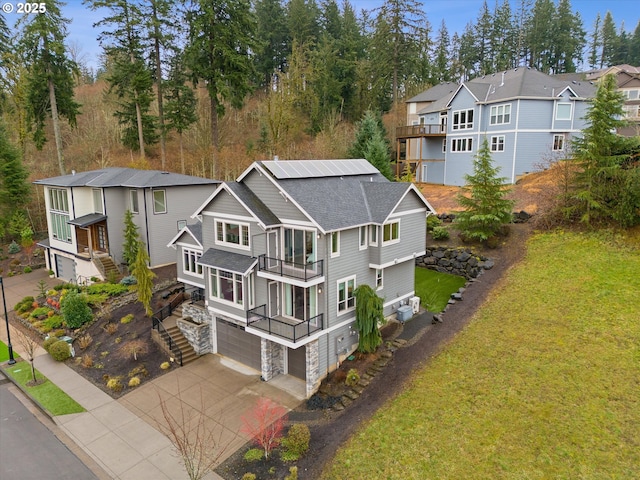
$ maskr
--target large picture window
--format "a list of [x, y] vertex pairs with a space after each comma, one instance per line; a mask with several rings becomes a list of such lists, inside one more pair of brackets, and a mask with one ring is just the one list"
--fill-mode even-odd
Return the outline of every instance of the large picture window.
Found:
[[572, 110], [572, 103], [558, 103], [556, 107], [556, 120], [571, 120]]
[[453, 112], [453, 120], [452, 129], [455, 130], [473, 129], [473, 123], [474, 109], [468, 109], [466, 110], [459, 110]]
[[217, 221], [216, 224], [216, 243], [223, 244], [227, 244], [235, 246], [239, 246], [245, 248], [249, 248], [250, 244], [249, 229], [249, 224], [236, 223]]
[[66, 189], [49, 189], [49, 196], [50, 206], [49, 204], [50, 214], [51, 234], [54, 239], [69, 243], [72, 241], [71, 232], [71, 226], [67, 223], [69, 220], [69, 209], [67, 193]]
[[191, 275], [203, 276], [203, 268], [201, 264], [197, 264], [197, 260], [202, 256], [201, 252], [189, 249], [183, 249], [183, 269], [184, 273], [193, 274]]
[[239, 306], [243, 306], [243, 279], [242, 275], [228, 271], [211, 268], [210, 271], [210, 298], [221, 300]]
[[490, 110], [490, 124], [493, 125], [507, 124], [510, 123], [511, 104], [502, 105], [492, 106]]
[[338, 281], [337, 285], [338, 291], [338, 314], [342, 314], [355, 309], [355, 301], [354, 292], [355, 288], [356, 276], [348, 278]]

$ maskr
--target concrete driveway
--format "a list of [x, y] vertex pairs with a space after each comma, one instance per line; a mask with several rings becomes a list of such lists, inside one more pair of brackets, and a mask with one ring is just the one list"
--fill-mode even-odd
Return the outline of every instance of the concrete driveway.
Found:
[[[257, 372], [218, 355], [208, 354], [183, 367], [177, 368], [159, 378], [149, 382], [122, 397], [118, 402], [153, 427], [158, 429], [158, 424], [167, 424], [161, 409], [161, 401], [165, 402], [168, 409], [175, 418], [186, 418], [190, 424], [201, 421], [206, 428], [215, 431], [214, 437], [223, 451], [219, 460], [223, 461], [250, 439], [240, 432], [242, 425], [242, 417], [254, 407], [258, 398], [267, 397], [288, 409], [296, 408], [303, 401], [286, 391], [287, 385], [282, 383], [262, 382]], [[282, 382], [298, 380], [283, 377]]]

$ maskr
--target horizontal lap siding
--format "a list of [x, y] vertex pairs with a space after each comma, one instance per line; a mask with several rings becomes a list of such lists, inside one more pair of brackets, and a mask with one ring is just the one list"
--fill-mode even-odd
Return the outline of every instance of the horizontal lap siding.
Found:
[[383, 264], [411, 255], [415, 253], [424, 251], [426, 238], [426, 222], [424, 213], [417, 213], [391, 219], [400, 221], [400, 239], [399, 243], [383, 245], [381, 250], [380, 263]]
[[244, 178], [242, 182], [250, 188], [253, 192], [279, 219], [284, 220], [309, 221], [309, 219], [292, 203], [284, 198], [270, 180], [261, 175], [255, 170]]
[[395, 312], [401, 298], [403, 303], [406, 303], [406, 295], [415, 290], [415, 270], [414, 261], [412, 260], [386, 268], [383, 273], [383, 288], [375, 293], [383, 299], [383, 304], [393, 302], [384, 309], [384, 315], [387, 316]]

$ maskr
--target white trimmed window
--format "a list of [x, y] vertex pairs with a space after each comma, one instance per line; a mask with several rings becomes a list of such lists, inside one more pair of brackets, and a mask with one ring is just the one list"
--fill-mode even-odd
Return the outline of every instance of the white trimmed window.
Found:
[[447, 143], [446, 138], [442, 140], [442, 152], [445, 153], [446, 153], [446, 147]]
[[492, 106], [490, 110], [490, 125], [510, 124], [511, 104], [507, 104], [503, 105]]
[[473, 138], [453, 138], [451, 144], [451, 152], [471, 152], [472, 148]]
[[622, 107], [624, 112], [624, 117], [628, 119], [636, 119], [640, 118], [640, 105], [626, 105]]
[[131, 189], [133, 190], [129, 190], [130, 200], [130, 208], [131, 212], [135, 214], [139, 213], [138, 197], [138, 193], [137, 190]]
[[202, 256], [202, 252], [185, 248], [183, 251], [183, 272], [189, 274], [198, 276], [203, 278], [203, 268], [201, 264], [197, 264], [197, 260]]
[[71, 232], [71, 226], [67, 223], [69, 220], [69, 210], [67, 193], [67, 189], [57, 189], [53, 188], [49, 190], [49, 199], [50, 203], [49, 207], [50, 213], [51, 232], [52, 238], [69, 243], [72, 241]]
[[340, 255], [340, 232], [332, 232], [331, 235], [331, 257], [336, 257]]
[[216, 221], [216, 243], [219, 244], [234, 246], [238, 246], [246, 249], [250, 248], [249, 225], [243, 223]]
[[564, 134], [555, 134], [553, 137], [553, 151], [563, 151], [564, 149], [564, 142], [565, 138]]
[[355, 309], [355, 301], [354, 292], [356, 285], [356, 276], [347, 278], [337, 281], [338, 304], [337, 305], [338, 315], [346, 313]]
[[104, 214], [104, 211], [102, 195], [102, 190], [100, 189], [92, 189], [92, 193], [94, 206], [94, 212], [97, 213]]
[[492, 136], [491, 138], [490, 149], [491, 152], [502, 152], [504, 151], [505, 141], [505, 137], [503, 136]]
[[166, 198], [166, 194], [165, 190], [153, 190], [153, 205], [154, 214], [162, 214], [167, 213]]
[[372, 246], [377, 246], [378, 244], [378, 226], [376, 225], [371, 225], [369, 228], [369, 244]]
[[468, 109], [466, 110], [459, 110], [453, 112], [453, 117], [452, 130], [464, 130], [473, 128], [473, 123], [474, 109]]
[[383, 245], [394, 243], [397, 243], [399, 240], [399, 221], [392, 221], [394, 222], [387, 223], [383, 225]]
[[556, 113], [555, 120], [571, 120], [572, 112], [572, 103], [558, 103], [556, 107]]
[[243, 280], [242, 275], [224, 270], [210, 268], [210, 298], [215, 299], [232, 304], [235, 306], [243, 306]]
[[376, 269], [376, 289], [379, 290], [383, 288], [383, 269]]
[[368, 231], [367, 226], [363, 226], [359, 227], [359, 249], [362, 250], [367, 249], [367, 239]]

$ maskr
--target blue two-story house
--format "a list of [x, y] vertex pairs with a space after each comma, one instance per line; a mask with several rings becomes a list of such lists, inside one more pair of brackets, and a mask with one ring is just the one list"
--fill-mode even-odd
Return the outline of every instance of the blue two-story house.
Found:
[[473, 173], [473, 162], [479, 146], [487, 139], [494, 163], [501, 168], [500, 174], [513, 184], [523, 174], [535, 171], [551, 158], [564, 155], [574, 135], [578, 135], [585, 126], [584, 117], [590, 100], [595, 94], [596, 87], [589, 81], [571, 81], [547, 75], [533, 69], [523, 67], [477, 78], [460, 84], [447, 83], [438, 85], [412, 98], [407, 101], [407, 126], [396, 129], [398, 174], [402, 174], [404, 162], [409, 162], [418, 182], [460, 186], [465, 184], [465, 175]]
[[384, 313], [389, 316], [414, 296], [414, 259], [424, 253], [426, 237], [425, 218], [434, 210], [413, 184], [388, 182], [367, 160], [304, 160], [300, 161], [260, 161], [253, 164], [234, 182], [225, 182], [195, 211], [193, 218], [200, 221], [186, 226], [168, 245], [178, 250], [177, 277], [204, 298], [204, 308], [198, 313], [191, 304], [183, 306], [183, 315], [208, 326], [207, 347], [198, 351], [220, 354], [255, 369], [266, 382], [284, 374], [301, 379], [307, 397], [316, 391], [322, 379], [358, 347], [358, 335], [355, 326], [355, 288], [362, 284], [369, 284], [384, 301]]

